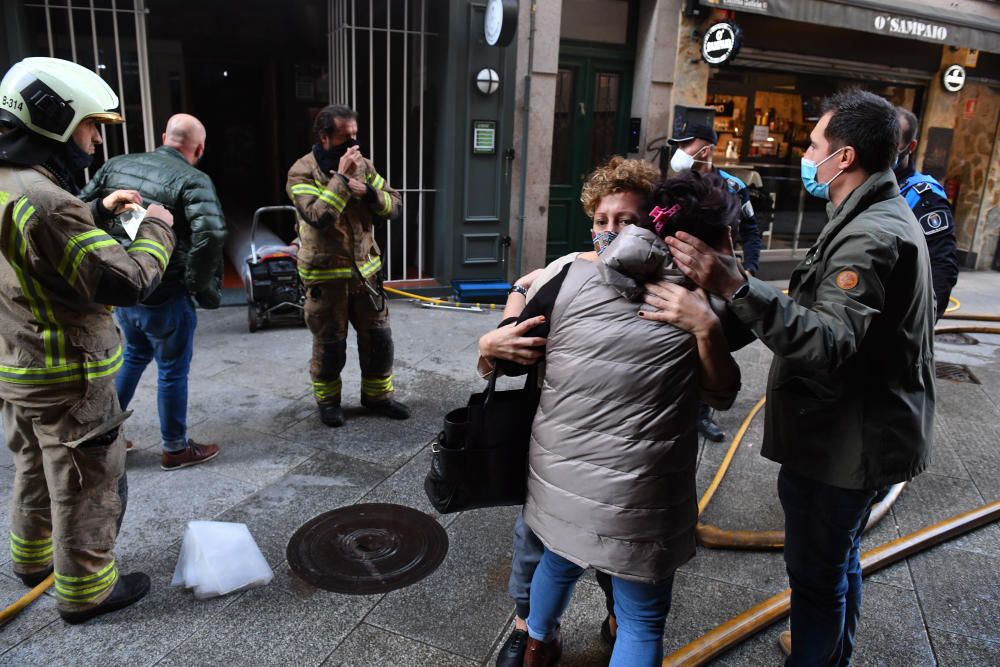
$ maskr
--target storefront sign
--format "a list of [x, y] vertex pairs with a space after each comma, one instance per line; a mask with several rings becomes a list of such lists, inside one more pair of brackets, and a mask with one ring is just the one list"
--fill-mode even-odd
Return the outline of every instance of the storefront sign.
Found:
[[906, 36], [941, 41], [947, 40], [948, 30], [945, 26], [908, 18], [904, 18], [881, 14], [875, 17], [874, 24], [877, 31]]
[[970, 98], [965, 101], [964, 109], [964, 113], [963, 115], [965, 119], [970, 119], [975, 117], [976, 115], [978, 100], [977, 98]]
[[751, 140], [755, 142], [759, 142], [766, 141], [769, 135], [769, 127], [766, 125], [755, 125], [753, 129], [752, 134]]
[[735, 57], [741, 45], [742, 39], [741, 29], [734, 23], [723, 22], [712, 25], [706, 32], [702, 40], [701, 53], [703, 60], [711, 65], [725, 64]]
[[964, 87], [966, 77], [965, 69], [960, 65], [955, 64], [948, 67], [944, 72], [942, 76], [942, 84], [946, 91], [953, 93], [958, 92]]

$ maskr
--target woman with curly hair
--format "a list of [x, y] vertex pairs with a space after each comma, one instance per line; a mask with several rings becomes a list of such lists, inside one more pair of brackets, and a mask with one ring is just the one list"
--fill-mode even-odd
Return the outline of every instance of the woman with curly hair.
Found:
[[[514, 326], [521, 338], [546, 347], [527, 359], [496, 354], [500, 370], [515, 375], [544, 355], [546, 366], [540, 406], [536, 414], [529, 457], [528, 500], [515, 531], [515, 555], [510, 588], [527, 627], [515, 629], [498, 656], [497, 665], [522, 665], [516, 650], [526, 645], [523, 665], [552, 665], [562, 652], [557, 627], [577, 579], [588, 565], [609, 575], [614, 600], [602, 633], [609, 640], [612, 617], [619, 623], [611, 665], [655, 665], [662, 656], [662, 636], [675, 569], [693, 555], [696, 512], [694, 465], [697, 446], [695, 427], [699, 389], [704, 398], [722, 408], [732, 402], [739, 384], [739, 371], [729, 355], [719, 322], [705, 298], [685, 288], [662, 237], [682, 228], [717, 246], [736, 216], [737, 205], [717, 177], [688, 174], [665, 182], [657, 191], [659, 218], [649, 219], [649, 191], [627, 189], [620, 184], [650, 183], [634, 176], [654, 172], [642, 163], [615, 158], [594, 173], [584, 189], [583, 206], [593, 218], [594, 251], [560, 259], [535, 278], [531, 296]], [[639, 307], [647, 283], [665, 281], [681, 291], [659, 290], [661, 312]], [[480, 349], [488, 355], [489, 334]]]

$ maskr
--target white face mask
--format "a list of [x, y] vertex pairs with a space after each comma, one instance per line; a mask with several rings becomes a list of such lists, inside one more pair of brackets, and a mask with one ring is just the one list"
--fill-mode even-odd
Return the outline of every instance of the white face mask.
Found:
[[[695, 163], [711, 164], [711, 160], [699, 160], [690, 155], [681, 148], [679, 146], [671, 158], [670, 167], [674, 172], [678, 173], [692, 169]], [[695, 154], [702, 155], [711, 146], [705, 146]]]

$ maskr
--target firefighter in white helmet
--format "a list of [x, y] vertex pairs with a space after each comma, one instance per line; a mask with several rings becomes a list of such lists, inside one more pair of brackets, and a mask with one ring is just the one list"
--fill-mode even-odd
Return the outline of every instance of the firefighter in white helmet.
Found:
[[119, 574], [113, 552], [127, 493], [124, 472], [125, 442], [120, 427], [128, 415], [119, 408], [112, 379], [122, 362], [122, 348], [109, 306], [136, 304], [158, 284], [173, 248], [172, 217], [162, 206], [152, 205], [127, 251], [100, 228], [128, 204], [142, 202], [137, 191], [117, 191], [89, 206], [75, 197], [79, 172], [89, 165], [95, 146], [101, 142], [100, 123], [121, 123], [117, 96], [97, 74], [71, 62], [50, 58], [28, 58], [14, 65], [0, 81], [0, 403], [5, 437], [16, 467], [10, 521], [10, 546], [15, 574], [29, 587], [39, 584], [54, 570], [58, 612], [68, 623], [78, 623], [139, 601], [150, 588], [145, 573]]

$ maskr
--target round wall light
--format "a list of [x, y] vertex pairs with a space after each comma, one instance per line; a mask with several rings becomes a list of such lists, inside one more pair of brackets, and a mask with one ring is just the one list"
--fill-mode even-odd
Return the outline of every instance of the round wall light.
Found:
[[483, 68], [477, 73], [475, 81], [479, 91], [485, 95], [492, 95], [499, 89], [500, 81], [499, 75], [494, 69], [488, 68]]

